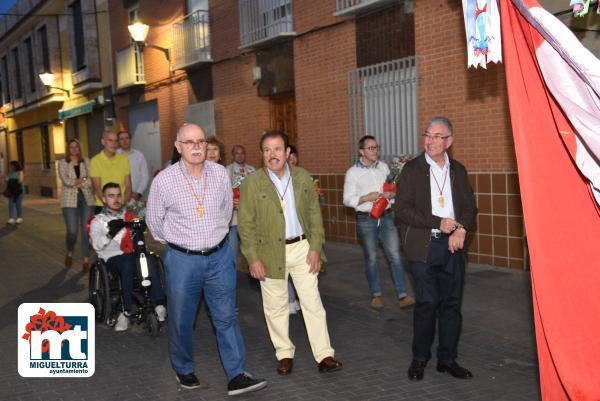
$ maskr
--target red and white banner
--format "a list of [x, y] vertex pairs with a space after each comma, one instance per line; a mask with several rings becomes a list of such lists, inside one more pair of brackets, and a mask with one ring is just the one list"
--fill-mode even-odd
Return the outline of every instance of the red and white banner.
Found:
[[542, 395], [545, 400], [590, 400], [600, 400], [600, 218], [598, 203], [600, 196], [600, 61], [584, 48], [572, 32], [551, 14], [544, 10], [536, 0], [500, 0], [505, 65], [509, 104], [516, 152], [527, 237], [530, 253], [534, 310]]

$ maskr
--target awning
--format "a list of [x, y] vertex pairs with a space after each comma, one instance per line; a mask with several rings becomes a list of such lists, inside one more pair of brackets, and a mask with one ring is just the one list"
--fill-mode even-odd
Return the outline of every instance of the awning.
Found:
[[88, 101], [88, 102], [72, 107], [59, 110], [58, 119], [63, 120], [81, 115], [87, 114], [92, 112], [93, 106], [96, 103], [93, 101]]

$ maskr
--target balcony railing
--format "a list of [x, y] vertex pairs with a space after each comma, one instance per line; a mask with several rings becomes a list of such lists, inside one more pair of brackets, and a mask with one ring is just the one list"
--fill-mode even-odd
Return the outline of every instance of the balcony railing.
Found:
[[141, 52], [139, 52], [136, 45], [133, 44], [116, 52], [117, 82], [117, 90], [120, 89], [135, 85], [141, 85], [145, 84], [143, 60], [143, 56]]
[[396, 3], [410, 3], [411, 1], [403, 0], [405, 1], [399, 0], [336, 0], [336, 12], [334, 12], [334, 16], [343, 16], [354, 15], [362, 13], [391, 4]]
[[198, 10], [188, 15], [182, 20], [173, 24], [173, 54], [174, 58], [173, 65], [173, 69], [183, 69], [195, 64], [212, 61], [211, 54], [209, 20], [209, 13], [206, 11]]
[[239, 0], [240, 16], [241, 48], [255, 47], [279, 40], [291, 36], [295, 35], [293, 24], [292, 7], [291, 0]]

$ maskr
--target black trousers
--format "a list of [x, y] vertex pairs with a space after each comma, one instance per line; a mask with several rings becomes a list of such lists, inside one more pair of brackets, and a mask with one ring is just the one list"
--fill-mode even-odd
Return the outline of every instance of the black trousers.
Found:
[[414, 312], [413, 343], [412, 347], [413, 359], [426, 362], [431, 358], [431, 348], [435, 336], [436, 322], [438, 323], [439, 337], [439, 343], [437, 351], [437, 360], [446, 363], [454, 362], [457, 357], [457, 347], [462, 323], [461, 306], [465, 269], [465, 260], [463, 251], [459, 251], [452, 254], [448, 249], [448, 236], [437, 239], [432, 239], [429, 246], [427, 263], [419, 262], [409, 262], [415, 283], [416, 301]]

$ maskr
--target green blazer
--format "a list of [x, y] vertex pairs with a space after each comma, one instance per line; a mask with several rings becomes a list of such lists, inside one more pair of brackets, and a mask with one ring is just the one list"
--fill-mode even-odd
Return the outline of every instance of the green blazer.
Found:
[[[238, 227], [241, 243], [241, 250], [249, 263], [261, 260], [265, 267], [266, 276], [273, 279], [285, 279], [285, 220], [278, 196], [264, 167], [247, 177], [241, 185], [238, 209]], [[290, 167], [292, 176], [292, 183], [298, 219], [310, 245], [310, 249], [322, 253], [322, 248], [325, 236], [320, 207], [311, 176], [305, 169], [298, 167]]]

